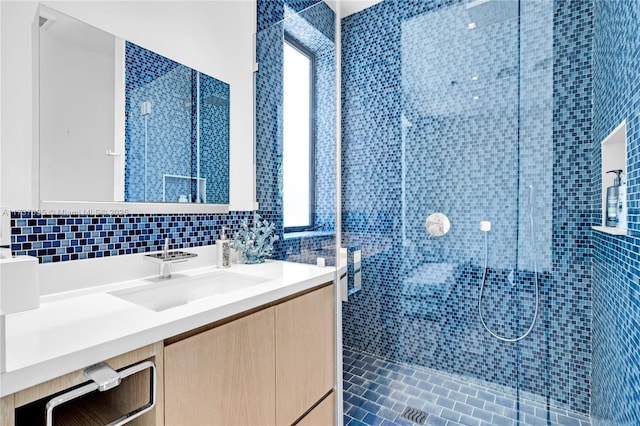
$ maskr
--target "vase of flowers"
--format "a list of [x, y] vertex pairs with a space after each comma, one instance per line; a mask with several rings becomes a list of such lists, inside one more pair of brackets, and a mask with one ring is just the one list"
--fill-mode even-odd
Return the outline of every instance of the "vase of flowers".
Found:
[[257, 215], [252, 225], [246, 218], [241, 221], [240, 228], [233, 236], [232, 247], [241, 254], [245, 264], [250, 264], [263, 263], [266, 257], [272, 254], [274, 242], [278, 240], [278, 236], [275, 233], [275, 224], [270, 223], [266, 220], [261, 220], [260, 215]]

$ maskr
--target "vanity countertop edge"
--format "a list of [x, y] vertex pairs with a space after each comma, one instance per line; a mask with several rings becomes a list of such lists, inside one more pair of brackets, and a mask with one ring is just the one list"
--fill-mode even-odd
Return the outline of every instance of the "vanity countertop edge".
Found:
[[[41, 303], [38, 309], [7, 315], [6, 320], [6, 361], [7, 372], [0, 374], [0, 398], [12, 394], [71, 372], [136, 349], [280, 300], [334, 280], [336, 276], [335, 268], [280, 261], [268, 261], [257, 265], [233, 265], [228, 271], [267, 278], [267, 282], [253, 287], [201, 299], [159, 312], [153, 311], [109, 294], [114, 289], [137, 285], [138, 280], [109, 284], [87, 292], [55, 295], [41, 298]], [[220, 270], [214, 267], [196, 268], [192, 273], [203, 274]]]

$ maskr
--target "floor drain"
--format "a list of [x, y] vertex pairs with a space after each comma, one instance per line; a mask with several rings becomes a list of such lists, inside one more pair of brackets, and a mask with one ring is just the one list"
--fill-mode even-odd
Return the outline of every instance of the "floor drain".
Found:
[[424, 424], [427, 418], [428, 414], [421, 410], [411, 407], [406, 407], [404, 411], [400, 416], [411, 421], [418, 424]]

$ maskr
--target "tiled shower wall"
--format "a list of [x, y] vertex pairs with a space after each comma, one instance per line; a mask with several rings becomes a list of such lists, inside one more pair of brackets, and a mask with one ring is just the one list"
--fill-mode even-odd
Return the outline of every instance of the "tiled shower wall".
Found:
[[[590, 186], [590, 140], [592, 6], [589, 1], [554, 2], [548, 1], [520, 2], [520, 23], [514, 18], [480, 25], [472, 32], [466, 28], [469, 19], [463, 2], [386, 1], [342, 20], [343, 95], [342, 187], [343, 245], [360, 244], [363, 249], [363, 290], [344, 305], [344, 340], [346, 345], [398, 360], [470, 376], [547, 396], [557, 405], [585, 413], [589, 412], [590, 330], [590, 264], [589, 227], [592, 210]], [[489, 263], [483, 309], [489, 327], [510, 338], [526, 331], [534, 312], [535, 259], [540, 293], [540, 313], [530, 336], [516, 344], [497, 341], [484, 330], [478, 318], [478, 299], [484, 263], [484, 236], [478, 229], [479, 220], [491, 220], [494, 227], [489, 237]], [[452, 219], [452, 232], [441, 239], [429, 239], [423, 224], [428, 213], [443, 211]], [[536, 239], [531, 236], [529, 216], [533, 206]]]
[[[327, 264], [332, 264], [335, 250], [335, 239], [331, 233], [335, 230], [335, 112], [334, 101], [335, 51], [333, 42], [335, 14], [325, 3], [316, 1], [258, 1], [257, 59], [260, 71], [256, 74], [256, 115], [257, 197], [260, 207], [259, 213], [270, 221], [275, 223], [281, 240], [276, 243], [276, 256], [281, 259], [310, 263], [316, 263], [316, 257], [327, 258]], [[285, 33], [293, 38], [315, 54], [315, 165], [315, 208], [314, 227], [322, 234], [294, 238], [284, 233], [282, 211], [281, 176], [283, 123], [282, 118], [282, 52]]]
[[640, 36], [637, 25], [640, 15], [640, 2], [628, 1], [595, 0], [594, 55], [594, 82], [593, 189], [595, 211], [593, 223], [599, 224], [601, 211], [599, 207], [601, 186], [600, 170], [601, 166], [600, 142], [623, 121], [627, 120], [627, 155], [629, 215], [629, 236], [613, 236], [593, 230], [593, 359], [592, 382], [592, 424], [597, 425], [640, 425], [640, 321], [640, 185], [640, 48]]
[[257, 0], [257, 30], [259, 32], [273, 25], [282, 21], [286, 17], [285, 6], [294, 12], [300, 12], [318, 3], [323, 0]]
[[551, 378], [550, 395], [552, 399], [568, 403], [573, 410], [589, 413], [591, 356], [592, 286], [591, 280], [592, 264], [590, 221], [592, 206], [591, 156], [592, 114], [593, 2], [589, 0], [567, 2], [554, 0], [553, 37], [553, 223], [551, 282], [544, 312], [549, 320], [548, 328], [550, 352], [545, 360], [549, 366]]

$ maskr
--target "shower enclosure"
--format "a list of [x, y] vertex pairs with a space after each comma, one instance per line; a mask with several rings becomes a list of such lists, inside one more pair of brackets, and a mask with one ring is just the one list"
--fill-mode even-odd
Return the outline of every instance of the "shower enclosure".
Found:
[[[338, 306], [343, 331], [336, 341], [343, 343], [344, 423], [350, 425], [453, 425], [588, 424], [590, 359], [590, 274], [588, 239], [575, 216], [582, 214], [578, 204], [591, 197], [577, 174], [589, 166], [574, 142], [589, 130], [590, 1], [514, 0], [446, 1], [386, 0], [338, 20], [337, 56], [333, 49], [333, 12], [323, 1], [258, 1], [256, 97], [256, 173], [260, 214], [279, 226], [278, 258], [302, 263], [335, 262], [334, 233], [349, 255], [354, 247], [362, 248], [361, 289], [350, 288], [348, 299]], [[308, 234], [284, 233], [282, 202], [283, 122], [283, 45], [288, 37], [318, 53], [318, 66], [328, 70], [339, 63], [341, 109], [336, 141], [331, 138], [335, 113], [333, 85], [335, 76], [328, 72], [315, 80], [317, 101], [315, 163], [315, 216]], [[436, 212], [447, 216], [451, 228], [439, 237], [427, 231], [427, 218]]]
[[[342, 157], [341, 170], [342, 246], [361, 245], [363, 285], [343, 306], [343, 337], [345, 348], [345, 424], [411, 424], [422, 421], [439, 424], [588, 424], [589, 339], [588, 287], [582, 285], [583, 265], [561, 250], [560, 223], [572, 211], [564, 209], [566, 183], [553, 176], [564, 167], [555, 132], [573, 101], [558, 96], [567, 26], [577, 3], [542, 0], [482, 0], [436, 3], [387, 0], [342, 19]], [[449, 233], [433, 238], [424, 226], [428, 215], [443, 212], [452, 223]], [[480, 221], [491, 222], [486, 236], [480, 229]]]

